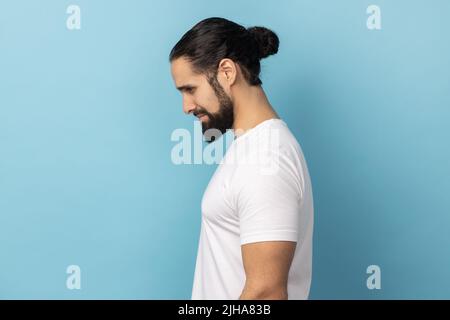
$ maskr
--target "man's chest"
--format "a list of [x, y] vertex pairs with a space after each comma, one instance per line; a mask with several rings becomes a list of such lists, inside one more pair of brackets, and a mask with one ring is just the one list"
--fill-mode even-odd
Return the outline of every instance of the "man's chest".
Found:
[[234, 199], [231, 180], [233, 173], [232, 168], [227, 166], [219, 165], [208, 184], [203, 195], [201, 204], [202, 216], [207, 222], [227, 228], [231, 228], [234, 229], [239, 226], [239, 221]]

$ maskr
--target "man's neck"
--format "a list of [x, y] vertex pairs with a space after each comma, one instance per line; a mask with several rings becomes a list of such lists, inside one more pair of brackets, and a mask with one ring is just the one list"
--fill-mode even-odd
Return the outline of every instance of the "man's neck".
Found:
[[250, 86], [243, 88], [235, 93], [234, 110], [234, 117], [233, 130], [235, 131], [235, 135], [238, 136], [261, 123], [263, 121], [279, 117], [270, 104], [263, 90], [260, 86]]

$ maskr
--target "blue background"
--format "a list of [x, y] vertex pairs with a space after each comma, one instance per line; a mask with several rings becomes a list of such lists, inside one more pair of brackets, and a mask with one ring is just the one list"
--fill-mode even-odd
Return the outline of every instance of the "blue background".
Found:
[[[315, 212], [314, 255], [311, 299], [450, 298], [450, 82], [449, 1], [315, 1], [206, 1], [1, 1], [0, 19], [0, 299], [24, 299], [190, 299], [200, 223], [200, 200], [216, 165], [173, 165], [169, 154], [176, 143], [169, 139], [174, 128], [186, 128], [193, 132], [194, 117], [182, 114], [181, 95], [175, 90], [168, 60], [170, 49], [189, 28], [206, 17], [222, 16], [248, 27], [258, 24], [273, 29], [281, 39], [280, 53], [262, 62], [263, 86], [271, 102], [299, 140], [307, 159], [313, 185]], [[81, 290], [66, 289], [66, 267], [73, 264], [81, 266]], [[381, 6], [382, 30], [368, 30], [366, 8], [372, 4]], [[67, 8], [71, 3], [81, 6], [81, 30], [66, 29]], [[381, 290], [368, 290], [366, 268], [373, 264], [381, 266]]]

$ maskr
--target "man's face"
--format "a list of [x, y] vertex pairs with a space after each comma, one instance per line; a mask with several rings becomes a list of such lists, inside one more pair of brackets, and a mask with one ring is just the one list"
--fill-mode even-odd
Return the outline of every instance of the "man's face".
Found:
[[233, 102], [223, 89], [215, 76], [209, 79], [204, 75], [199, 75], [192, 72], [189, 61], [182, 57], [173, 61], [171, 67], [172, 76], [175, 82], [175, 85], [182, 94], [183, 100], [183, 111], [187, 114], [191, 113], [201, 121], [203, 134], [205, 135], [206, 141], [210, 142], [214, 141], [215, 136], [208, 135], [207, 129], [218, 129], [223, 135], [227, 129], [231, 129], [234, 121], [234, 109]]

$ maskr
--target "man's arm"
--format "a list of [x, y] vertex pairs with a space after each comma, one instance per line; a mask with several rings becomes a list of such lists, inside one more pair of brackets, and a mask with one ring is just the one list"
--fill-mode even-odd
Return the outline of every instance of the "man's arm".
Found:
[[290, 266], [295, 252], [296, 242], [290, 241], [265, 241], [245, 244], [241, 246], [242, 257], [246, 276], [246, 280], [244, 288], [239, 298], [241, 300], [284, 299], [288, 299], [287, 283]]

